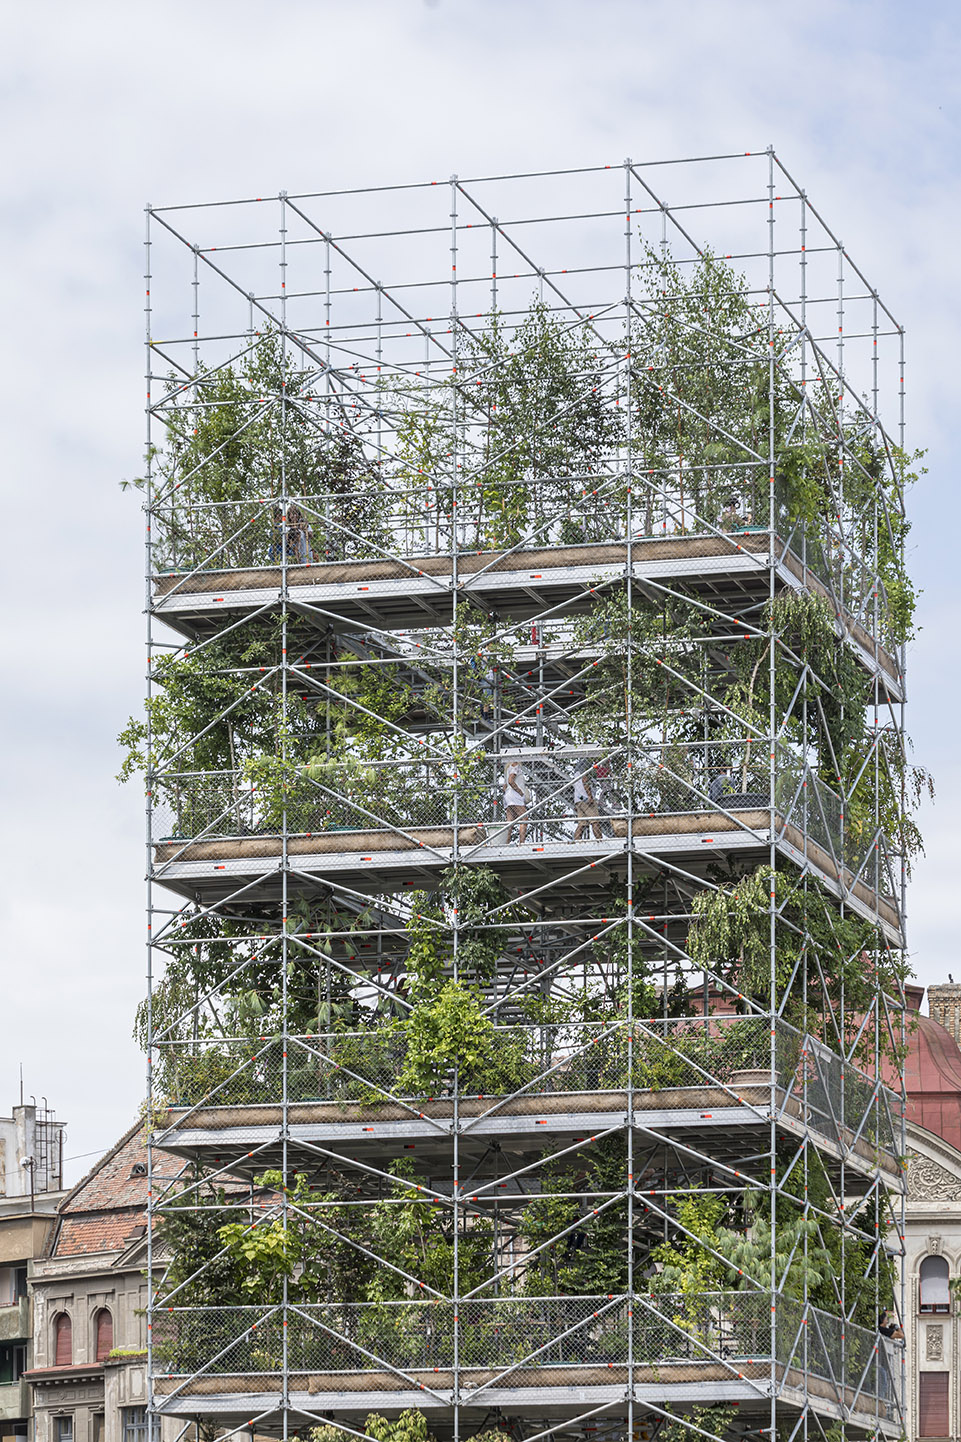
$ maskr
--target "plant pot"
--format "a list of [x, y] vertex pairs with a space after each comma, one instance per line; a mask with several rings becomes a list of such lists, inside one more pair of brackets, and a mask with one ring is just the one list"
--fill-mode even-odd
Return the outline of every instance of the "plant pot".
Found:
[[771, 1071], [766, 1068], [749, 1068], [735, 1071], [731, 1075], [731, 1085], [733, 1089], [740, 1090], [746, 1087], [755, 1087], [759, 1086], [770, 1087], [771, 1083]]

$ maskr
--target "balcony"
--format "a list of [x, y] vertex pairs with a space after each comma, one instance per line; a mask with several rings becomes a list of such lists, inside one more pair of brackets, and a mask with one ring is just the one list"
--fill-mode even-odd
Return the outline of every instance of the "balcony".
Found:
[[[457, 1131], [463, 1137], [543, 1146], [546, 1136], [567, 1136], [625, 1125], [625, 1109], [632, 1104], [632, 1124], [654, 1138], [683, 1133], [686, 1144], [710, 1151], [722, 1133], [769, 1129], [772, 1118], [784, 1134], [809, 1135], [827, 1159], [844, 1160], [851, 1172], [871, 1179], [880, 1168], [887, 1186], [900, 1191], [904, 1181], [899, 1159], [900, 1099], [815, 1038], [766, 1015], [711, 1015], [671, 1020], [656, 1018], [626, 1023], [494, 1028], [492, 1052], [497, 1062], [459, 1080]], [[248, 1040], [166, 1044], [162, 1068], [171, 1089], [169, 1127], [157, 1136], [159, 1145], [191, 1154], [200, 1149], [237, 1154], [239, 1163], [254, 1147], [259, 1170], [284, 1121], [279, 1097], [286, 1093], [290, 1137], [323, 1144], [341, 1143], [357, 1153], [416, 1138], [420, 1153], [448, 1145], [455, 1126], [451, 1079], [439, 1076], [430, 1096], [405, 1083], [406, 1038], [402, 1028], [323, 1034], [252, 1045]], [[476, 1182], [472, 1199], [484, 1204], [485, 1187]]]
[[[329, 514], [343, 499], [319, 495], [298, 498], [306, 529], [287, 539], [270, 497], [237, 504], [164, 504], [155, 513], [154, 605], [159, 615], [188, 634], [210, 633], [225, 612], [250, 609], [279, 598], [283, 579], [301, 602], [335, 610], [347, 622], [370, 621], [399, 628], [449, 621], [457, 554], [456, 591], [495, 598], [499, 614], [521, 620], [551, 608], [589, 606], [592, 586], [623, 574], [630, 554], [635, 576], [691, 589], [740, 614], [747, 596], [765, 588], [771, 560], [781, 586], [801, 583], [825, 598], [842, 618], [838, 634], [847, 637], [864, 664], [897, 696], [901, 696], [901, 676], [884, 593], [869, 560], [840, 528], [824, 519], [816, 529], [793, 518], [783, 499], [776, 504], [775, 531], [741, 521], [713, 523], [698, 515], [681, 495], [669, 497], [662, 485], [656, 514], [636, 504], [635, 527], [628, 538], [623, 500], [605, 505], [594, 489], [567, 496], [557, 516], [531, 523], [523, 540], [499, 547], [474, 512], [473, 487], [461, 503], [456, 531], [423, 515], [423, 491], [386, 493], [382, 545], [370, 543], [329, 523]], [[550, 481], [548, 509], [559, 503]], [[609, 491], [614, 477], [596, 477]], [[325, 550], [311, 541], [323, 533]]]
[[[893, 945], [901, 942], [897, 883], [900, 867], [881, 830], [855, 835], [846, 823], [843, 799], [783, 744], [777, 747], [773, 792], [758, 738], [667, 746], [644, 741], [628, 751], [588, 745], [518, 748], [496, 755], [477, 747], [455, 760], [427, 753], [368, 763], [348, 755], [312, 774], [307, 767], [292, 766], [282, 789], [269, 792], [241, 772], [165, 773], [155, 785], [153, 817], [155, 878], [191, 895], [202, 881], [228, 888], [258, 875], [276, 877], [276, 861], [285, 852], [303, 872], [391, 875], [392, 886], [423, 885], [453, 861], [497, 866], [510, 884], [551, 871], [560, 875], [598, 860], [616, 868], [626, 849], [627, 833], [650, 853], [684, 858], [684, 866], [695, 871], [719, 852], [744, 851], [766, 855], [771, 835], [787, 859], [813, 869], [825, 886], [868, 921], [881, 920]], [[503, 807], [503, 783], [509, 762], [521, 764], [530, 796], [524, 816], [511, 821]], [[597, 813], [585, 815], [575, 798], [577, 777], [589, 766]]]
[[202, 1394], [205, 1408], [223, 1418], [279, 1408], [288, 1383], [291, 1405], [313, 1414], [414, 1406], [428, 1411], [451, 1407], [456, 1391], [463, 1409], [529, 1409], [548, 1403], [560, 1412], [619, 1400], [632, 1388], [638, 1402], [687, 1406], [726, 1400], [768, 1416], [772, 1390], [788, 1408], [808, 1404], [817, 1412], [897, 1437], [901, 1413], [887, 1350], [876, 1335], [804, 1304], [765, 1292], [744, 1291], [723, 1293], [471, 1299], [291, 1306], [194, 1309], [165, 1308], [154, 1314], [153, 1400], [165, 1415], [192, 1415]]
[[0, 1307], [0, 1342], [18, 1341], [30, 1338], [32, 1334], [32, 1309], [31, 1300], [27, 1295], [12, 1303]]
[[0, 1422], [23, 1420], [31, 1415], [30, 1385], [26, 1381], [19, 1380], [0, 1384]]

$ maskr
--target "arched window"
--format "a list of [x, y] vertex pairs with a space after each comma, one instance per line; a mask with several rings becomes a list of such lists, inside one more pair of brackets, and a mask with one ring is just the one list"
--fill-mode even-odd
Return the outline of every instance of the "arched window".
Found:
[[948, 1313], [950, 1309], [949, 1271], [946, 1258], [930, 1254], [923, 1259], [920, 1269], [920, 1312]]
[[113, 1347], [113, 1332], [112, 1315], [108, 1309], [102, 1307], [96, 1315], [96, 1361], [105, 1361]]
[[55, 1352], [55, 1366], [72, 1365], [72, 1326], [70, 1317], [62, 1311], [55, 1319], [54, 1326]]

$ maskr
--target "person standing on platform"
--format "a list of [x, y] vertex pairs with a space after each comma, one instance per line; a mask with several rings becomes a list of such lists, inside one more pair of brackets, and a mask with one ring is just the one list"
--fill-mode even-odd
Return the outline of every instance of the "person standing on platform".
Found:
[[508, 842], [512, 836], [514, 823], [518, 825], [518, 840], [521, 845], [525, 844], [527, 832], [527, 809], [529, 801], [529, 792], [525, 776], [519, 762], [511, 759], [506, 767], [502, 791], [506, 819], [509, 824], [507, 835]]
[[592, 828], [595, 839], [601, 839], [602, 833], [597, 802], [594, 792], [592, 779], [593, 767], [589, 762], [578, 775], [574, 784], [574, 798], [575, 812], [578, 819], [573, 839], [577, 841]]

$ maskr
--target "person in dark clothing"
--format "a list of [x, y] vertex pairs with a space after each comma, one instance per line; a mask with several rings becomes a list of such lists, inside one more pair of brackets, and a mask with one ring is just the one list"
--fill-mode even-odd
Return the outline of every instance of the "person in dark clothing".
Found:
[[711, 802], [721, 802], [724, 797], [734, 794], [734, 785], [730, 775], [730, 770], [726, 767], [721, 767], [709, 784], [708, 793]]

